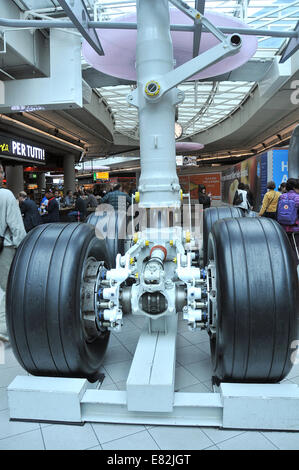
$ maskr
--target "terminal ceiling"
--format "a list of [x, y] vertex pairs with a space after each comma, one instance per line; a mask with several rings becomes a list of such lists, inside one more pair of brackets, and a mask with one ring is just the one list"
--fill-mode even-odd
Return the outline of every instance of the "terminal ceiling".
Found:
[[[204, 143], [205, 147], [198, 156], [204, 162], [209, 162], [211, 157], [225, 163], [228, 157], [237, 158], [257, 153], [269, 145], [285, 145], [295, 124], [299, 120], [298, 107], [293, 105], [289, 98], [294, 80], [299, 79], [297, 65], [293, 59], [289, 77], [287, 71], [277, 78], [277, 84], [265, 94], [261, 93], [261, 85], [270, 77], [275, 64], [277, 64], [288, 39], [260, 36], [258, 40], [258, 50], [248, 64], [224, 76], [216, 77], [203, 81], [185, 82], [178, 87], [185, 91], [185, 101], [178, 106], [178, 121], [184, 130], [180, 140]], [[72, 110], [28, 110], [8, 114], [12, 119], [55, 134], [68, 141], [76, 143], [85, 150], [85, 159], [101, 157], [109, 155], [138, 151], [138, 140], [139, 134], [137, 110], [127, 104], [126, 98], [131, 89], [135, 87], [135, 83], [102, 74], [91, 67], [82, 57], [82, 74], [85, 86], [90, 87], [95, 98], [105, 110], [107, 122], [100, 122], [96, 114], [91, 112], [85, 104], [82, 109]], [[273, 30], [294, 30], [299, 18], [299, 1], [285, 0], [196, 0], [196, 6], [239, 18], [251, 28]], [[61, 19], [66, 17], [57, 0], [7, 0], [18, 7], [23, 19]], [[96, 21], [115, 21], [123, 14], [135, 11], [136, 7], [135, 1], [109, 0], [84, 0], [91, 17]], [[17, 57], [11, 49], [4, 58], [1, 53], [0, 80], [14, 80], [29, 76], [30, 64], [17, 64]], [[46, 38], [50, 31], [41, 32]], [[195, 7], [195, 1], [191, 0], [189, 4]]]

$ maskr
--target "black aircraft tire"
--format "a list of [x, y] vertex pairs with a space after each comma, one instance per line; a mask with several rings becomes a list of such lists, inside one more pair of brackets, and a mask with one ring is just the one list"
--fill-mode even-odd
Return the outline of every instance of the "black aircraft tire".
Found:
[[88, 257], [96, 258], [98, 251], [98, 243], [93, 227], [87, 224], [69, 223], [67, 224], [51, 224], [41, 225], [31, 231], [23, 241], [17, 251], [10, 271], [7, 289], [7, 319], [9, 335], [14, 353], [21, 365], [31, 374], [41, 376], [81, 377], [93, 382], [99, 378], [100, 374], [99, 370], [108, 344], [110, 332], [105, 329], [92, 339], [87, 338], [81, 311], [81, 289], [84, 266]]
[[225, 207], [214, 207], [208, 208], [203, 211], [203, 254], [204, 268], [207, 263], [208, 241], [210, 233], [214, 223], [219, 220], [226, 218], [230, 218], [243, 217], [245, 212], [239, 208], [231, 206]]
[[282, 228], [273, 220], [259, 217], [221, 220], [214, 224], [210, 235], [208, 249], [209, 263], [214, 262], [216, 277], [216, 304], [217, 308], [215, 333], [210, 340], [214, 375], [219, 381], [238, 382], [275, 383], [282, 380], [289, 372], [292, 366], [292, 342], [298, 338], [297, 325], [299, 298], [298, 278], [296, 268], [286, 234]]
[[125, 249], [125, 236], [124, 236], [126, 228], [126, 218], [123, 213], [113, 212], [112, 211], [109, 219], [109, 213], [103, 211], [103, 213], [93, 213], [87, 218], [86, 223], [93, 225], [95, 229], [96, 236], [101, 240], [100, 251], [99, 256], [106, 256], [102, 258], [110, 268], [114, 268], [117, 254], [124, 255]]

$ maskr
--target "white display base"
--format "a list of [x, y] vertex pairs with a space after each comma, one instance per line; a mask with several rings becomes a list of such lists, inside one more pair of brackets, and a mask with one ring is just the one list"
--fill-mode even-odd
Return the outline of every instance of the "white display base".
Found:
[[140, 337], [127, 381], [127, 391], [99, 390], [97, 384], [91, 384], [85, 379], [23, 376], [17, 376], [8, 388], [8, 397], [11, 420], [41, 421], [82, 424], [86, 422], [119, 423], [194, 426], [203, 426], [238, 429], [299, 430], [299, 387], [295, 384], [238, 384], [222, 383], [214, 393], [188, 393], [174, 392], [175, 370], [175, 353], [177, 318], [168, 316], [166, 323], [166, 332], [161, 331], [150, 333], [145, 329]]
[[10, 412], [10, 418], [14, 420], [57, 422], [79, 424], [89, 422], [161, 425], [202, 426], [237, 429], [299, 430], [299, 392], [297, 384], [221, 384], [217, 393], [174, 393], [172, 402], [173, 408], [171, 412], [147, 411], [129, 411], [127, 404], [127, 391], [113, 391], [89, 390], [89, 381], [82, 379], [52, 378], [45, 377], [17, 376], [8, 388], [8, 396]]
[[39, 421], [80, 424], [91, 422], [161, 425], [202, 426], [237, 429], [299, 430], [299, 387], [295, 384], [239, 384], [223, 383], [212, 393], [188, 393], [174, 392], [175, 377], [177, 320], [176, 315], [156, 323], [157, 331], [149, 332], [148, 325], [140, 336], [127, 381], [126, 391], [98, 390], [98, 383], [90, 384], [86, 379], [22, 376], [17, 376], [8, 388], [8, 397], [11, 420]]

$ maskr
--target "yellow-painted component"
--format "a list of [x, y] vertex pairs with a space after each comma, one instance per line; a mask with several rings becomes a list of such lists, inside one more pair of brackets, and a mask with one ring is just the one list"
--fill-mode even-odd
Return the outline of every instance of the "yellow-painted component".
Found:
[[187, 231], [186, 234], [186, 243], [189, 243], [191, 240], [191, 235], [189, 231]]
[[173, 246], [173, 240], [170, 240], [169, 242], [170, 246]]
[[201, 14], [199, 13], [196, 14], [196, 19], [200, 19], [201, 18]]
[[139, 275], [138, 271], [135, 275], [135, 278], [138, 279]]
[[135, 202], [138, 203], [140, 202], [140, 193], [139, 192], [135, 192]]
[[130, 259], [130, 263], [131, 265], [134, 264], [135, 259], [131, 257]]
[[146, 240], [145, 242], [145, 246], [149, 246], [149, 240]]
[[180, 190], [180, 192], [181, 202], [183, 199], [183, 190]]
[[145, 92], [147, 96], [153, 97], [159, 95], [160, 91], [160, 84], [156, 81], [152, 80], [148, 82], [147, 82], [145, 86]]
[[138, 239], [138, 233], [134, 233], [133, 238], [133, 242], [136, 243], [137, 243]]
[[174, 257], [172, 261], [175, 263], [177, 263], [177, 258], [175, 256], [175, 259]]

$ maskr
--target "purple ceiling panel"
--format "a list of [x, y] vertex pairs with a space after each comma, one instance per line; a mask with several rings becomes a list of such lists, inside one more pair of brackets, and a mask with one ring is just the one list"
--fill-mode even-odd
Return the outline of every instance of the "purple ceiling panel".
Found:
[[[136, 81], [136, 74], [135, 65], [137, 30], [113, 29], [99, 29], [97, 32], [101, 43], [105, 52], [105, 56], [99, 56], [85, 40], [83, 44], [83, 54], [86, 61], [96, 69], [108, 75], [129, 80]], [[248, 61], [254, 54], [258, 45], [256, 36], [242, 35], [242, 45], [240, 51], [233, 56], [226, 58], [195, 75], [190, 80], [201, 79], [205, 79], [226, 73], [239, 67]], [[193, 32], [172, 31], [171, 34], [173, 42], [174, 52], [177, 67], [193, 58]], [[237, 19], [213, 12], [206, 12], [205, 17], [218, 27], [236, 27], [236, 31], [249, 26]], [[182, 12], [176, 9], [170, 9], [171, 24], [183, 24], [192, 25], [193, 21]], [[200, 54], [216, 45], [218, 41], [211, 33], [203, 32], [201, 37], [200, 48]], [[136, 14], [132, 13], [113, 20], [120, 22], [136, 23]]]

